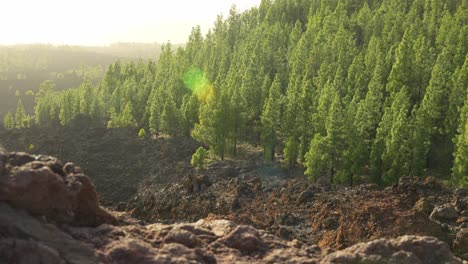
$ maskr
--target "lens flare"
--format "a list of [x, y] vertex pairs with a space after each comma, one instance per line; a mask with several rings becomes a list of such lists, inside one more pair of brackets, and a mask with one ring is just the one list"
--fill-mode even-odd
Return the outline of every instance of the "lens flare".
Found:
[[209, 82], [202, 70], [196, 67], [191, 67], [183, 76], [183, 81], [185, 85], [188, 89], [192, 91], [192, 93], [196, 94], [200, 100], [205, 101], [209, 100], [213, 91], [213, 87]]

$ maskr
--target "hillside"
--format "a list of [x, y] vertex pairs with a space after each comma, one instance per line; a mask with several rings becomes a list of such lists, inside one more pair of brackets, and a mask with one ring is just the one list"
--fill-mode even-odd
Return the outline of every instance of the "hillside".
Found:
[[[8, 263], [278, 263], [411, 264], [468, 263], [468, 0], [262, 0], [259, 6], [240, 12], [233, 6], [227, 16], [218, 16], [210, 30], [204, 35], [200, 26], [194, 26], [185, 45], [120, 43], [106, 47], [58, 47], [43, 45], [0, 47], [0, 114], [4, 122], [0, 130], [0, 262], [6, 259]], [[136, 60], [133, 56], [153, 56], [157, 57]]]
[[[123, 129], [108, 130], [105, 125], [91, 122], [87, 118], [73, 121], [68, 127], [44, 128], [36, 128], [7, 131], [0, 129], [0, 145], [12, 150], [32, 152], [36, 154], [48, 153], [66, 160], [73, 160], [77, 163], [82, 165], [85, 173], [93, 179], [101, 196], [101, 202], [108, 204], [116, 205], [120, 202], [126, 202], [135, 194], [140, 184], [144, 184], [148, 181], [155, 183], [161, 183], [176, 182], [184, 177], [196, 173], [190, 163], [191, 156], [199, 145], [195, 141], [188, 139], [174, 139], [169, 137], [156, 139], [150, 138], [137, 138], [138, 129]], [[29, 149], [32, 143], [35, 149]]]
[[[203, 36], [200, 27], [194, 27], [185, 47], [177, 48], [169, 43], [162, 45], [159, 60], [142, 63], [118, 62], [110, 66], [101, 82], [94, 85], [86, 83], [79, 89], [61, 92], [48, 91], [36, 96], [34, 125], [67, 124], [79, 115], [85, 115], [112, 128], [133, 127], [147, 132], [192, 137], [222, 159], [226, 157], [235, 159], [242, 144], [262, 147], [266, 162], [278, 161], [290, 168], [304, 168], [305, 174], [312, 180], [326, 175], [330, 183], [350, 185], [367, 182], [383, 185], [395, 184], [402, 176], [434, 176], [455, 186], [467, 186], [467, 137], [468, 37], [467, 2], [459, 0], [447, 1], [425, 0], [322, 1], [279, 0], [264, 1], [259, 6], [239, 14], [234, 8], [226, 18], [218, 17], [213, 29]], [[27, 124], [27, 118], [15, 121]], [[11, 117], [6, 127], [13, 127]]]

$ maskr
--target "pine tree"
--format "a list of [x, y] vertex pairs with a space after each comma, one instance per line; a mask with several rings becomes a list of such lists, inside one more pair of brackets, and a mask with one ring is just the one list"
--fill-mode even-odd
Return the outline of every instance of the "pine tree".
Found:
[[4, 118], [4, 128], [8, 129], [12, 129], [15, 128], [15, 119], [10, 111], [8, 111]]
[[74, 96], [72, 90], [68, 90], [63, 94], [61, 99], [60, 106], [59, 118], [62, 125], [66, 125], [67, 124], [76, 116], [77, 112], [75, 111]]
[[235, 158], [237, 154], [237, 147], [239, 142], [242, 137], [243, 133], [246, 128], [246, 124], [248, 117], [246, 102], [240, 94], [240, 89], [234, 89], [233, 94], [229, 103], [229, 127], [231, 132], [229, 136], [232, 143], [232, 154]]
[[208, 154], [207, 150], [202, 147], [199, 147], [193, 155], [192, 154], [191, 165], [193, 166], [199, 170], [203, 170], [205, 166], [205, 159], [207, 158], [207, 154]]
[[343, 173], [342, 169], [344, 164], [342, 160], [345, 154], [347, 148], [346, 144], [345, 123], [345, 118], [342, 103], [341, 105], [341, 100], [336, 93], [330, 108], [330, 111], [325, 123], [327, 136], [327, 141], [330, 142], [328, 152], [329, 150], [327, 163], [329, 167], [329, 172], [330, 182], [333, 183], [335, 179], [335, 175], [338, 171], [341, 175]]
[[226, 143], [228, 132], [228, 127], [226, 123], [229, 121], [228, 114], [229, 101], [226, 93], [222, 93], [220, 90], [214, 89], [213, 94], [208, 98], [207, 102], [200, 107], [200, 117], [199, 115], [200, 123], [195, 125], [192, 135], [195, 139], [209, 146], [211, 150], [223, 160], [226, 152]]
[[138, 137], [142, 139], [146, 137], [147, 134], [145, 129], [143, 128], [141, 128], [138, 133]]
[[176, 105], [171, 95], [165, 102], [161, 116], [161, 131], [168, 134], [173, 135], [174, 135], [179, 127], [179, 113]]
[[271, 86], [268, 98], [261, 116], [262, 132], [262, 139], [264, 150], [265, 159], [273, 161], [278, 143], [278, 138], [277, 131], [281, 125], [280, 121], [281, 119], [283, 100], [281, 92], [281, 82], [277, 74]]
[[388, 184], [396, 182], [401, 176], [409, 175], [410, 169], [411, 151], [410, 147], [411, 131], [409, 116], [410, 102], [409, 92], [406, 88], [400, 90], [396, 95], [391, 105], [385, 109], [384, 114], [377, 130], [377, 134], [371, 154], [371, 161], [372, 159], [371, 169], [374, 176], [373, 178], [376, 183], [384, 183]]
[[298, 157], [299, 151], [299, 147], [297, 142], [295, 138], [294, 137], [290, 137], [285, 145], [284, 154], [284, 160], [288, 167], [288, 169], [291, 169], [295, 164]]
[[317, 133], [311, 141], [309, 150], [305, 156], [305, 162], [304, 164], [306, 168], [305, 174], [308, 176], [309, 180], [314, 180], [314, 181], [318, 179], [320, 175], [326, 173], [327, 161], [330, 160], [329, 154], [330, 152], [330, 143], [327, 138]]
[[54, 94], [55, 85], [52, 81], [48, 80], [42, 83], [39, 88], [39, 92], [36, 93], [36, 104], [34, 108], [35, 120], [36, 124], [41, 125], [51, 124], [55, 117], [54, 111], [55, 112], [54, 105], [57, 100], [58, 95]]
[[444, 127], [445, 125], [447, 136], [452, 139], [455, 135], [457, 130], [457, 126], [459, 121], [460, 111], [463, 105], [463, 99], [467, 95], [468, 79], [468, 54], [465, 59], [465, 62], [462, 67], [456, 70], [452, 77], [452, 85], [450, 85], [449, 105], [445, 122]]
[[85, 115], [90, 115], [91, 113], [91, 106], [93, 99], [93, 93], [92, 88], [93, 90], [92, 84], [90, 80], [85, 80], [85, 82], [80, 86], [79, 97], [79, 113]]
[[454, 140], [455, 144], [454, 159], [454, 164], [452, 170], [453, 174], [451, 180], [456, 186], [463, 186], [468, 187], [468, 95], [465, 100], [464, 106], [461, 112], [460, 119], [460, 124], [458, 130], [458, 134]]
[[358, 103], [354, 119], [354, 124], [349, 125], [348, 131], [351, 132], [355, 129], [355, 134], [352, 134], [349, 142], [351, 146], [349, 156], [348, 158], [352, 160], [352, 164], [351, 169], [352, 173], [356, 173], [366, 165], [369, 164], [369, 159], [371, 154], [372, 146], [376, 136], [378, 126], [382, 118], [385, 88], [384, 83], [384, 66], [382, 60], [380, 58], [371, 80], [369, 84], [368, 91], [364, 99]]
[[24, 128], [28, 128], [29, 126], [30, 119], [26, 113], [23, 105], [21, 99], [18, 102], [16, 111], [15, 116], [15, 128], [20, 129]]
[[181, 107], [182, 123], [182, 127], [184, 131], [184, 135], [188, 137], [190, 137], [191, 132], [194, 127], [195, 124], [199, 122], [199, 113], [200, 103], [197, 96], [198, 95], [192, 94], [193, 95], [187, 94], [183, 97], [183, 99]]
[[133, 116], [133, 108], [131, 104], [132, 103], [127, 103], [123, 109], [122, 113], [117, 113], [116, 111], [112, 109], [111, 112], [110, 119], [108, 123], [108, 128], [119, 128], [136, 127], [137, 125], [136, 119]]
[[[428, 156], [430, 151], [433, 146], [433, 141], [434, 137], [443, 135], [445, 130], [444, 123], [446, 116], [449, 103], [449, 91], [451, 90], [452, 72], [451, 74], [453, 53], [448, 48], [443, 50], [432, 70], [431, 78], [430, 82], [420, 106], [416, 113], [415, 120], [415, 130], [413, 142], [414, 143], [411, 168], [414, 175], [421, 175], [423, 169], [427, 167], [428, 163]], [[450, 139], [446, 141], [450, 142]]]

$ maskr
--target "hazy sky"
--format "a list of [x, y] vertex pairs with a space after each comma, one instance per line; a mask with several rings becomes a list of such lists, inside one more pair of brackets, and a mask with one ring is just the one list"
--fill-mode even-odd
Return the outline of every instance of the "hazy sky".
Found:
[[173, 43], [185, 42], [193, 26], [200, 25], [204, 33], [213, 25], [217, 15], [222, 13], [226, 17], [232, 4], [236, 4], [238, 10], [242, 11], [258, 5], [261, 0], [1, 0], [0, 30], [0, 44], [37, 43], [93, 45], [103, 45], [115, 42], [165, 42], [169, 40]]

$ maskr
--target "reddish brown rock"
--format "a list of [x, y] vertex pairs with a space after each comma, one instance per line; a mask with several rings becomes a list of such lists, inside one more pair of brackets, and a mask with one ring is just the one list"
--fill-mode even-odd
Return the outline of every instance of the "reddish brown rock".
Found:
[[65, 264], [65, 262], [60, 256], [58, 252], [54, 249], [42, 244], [33, 241], [29, 241], [13, 239], [5, 239], [0, 241], [1, 263], [37, 263], [60, 264]]
[[468, 260], [468, 228], [463, 228], [457, 233], [456, 238], [454, 242], [453, 248], [455, 253], [462, 257], [466, 260]]
[[200, 240], [193, 233], [186, 230], [177, 228], [170, 231], [167, 235], [164, 240], [165, 243], [178, 243], [190, 248], [193, 248], [199, 245], [200, 245]]
[[93, 249], [77, 240], [54, 225], [32, 216], [22, 210], [13, 208], [6, 203], [0, 202], [0, 264], [4, 260], [9, 260], [5, 263], [29, 263], [27, 264], [52, 263], [91, 264], [98, 263], [98, 258]]
[[13, 152], [8, 154], [8, 164], [13, 167], [18, 167], [33, 161], [35, 160], [35, 157], [32, 155], [22, 152]]
[[[432, 263], [427, 260], [444, 261], [439, 263], [462, 263], [450, 253], [446, 244], [434, 238], [414, 237], [397, 239], [392, 241], [382, 240], [362, 244], [329, 256], [323, 256], [328, 253], [315, 246], [310, 247], [297, 241], [287, 242], [277, 237], [249, 226], [237, 226], [231, 222], [218, 220], [210, 221], [200, 221], [194, 224], [170, 225], [154, 224], [146, 226], [133, 225], [123, 226], [102, 225], [98, 227], [74, 227], [66, 229], [60, 229], [0, 202], [0, 232], [4, 238], [0, 238], [0, 259], [7, 260], [11, 263], [99, 263], [245, 263], [318, 263], [325, 257], [321, 263], [355, 263], [355, 259], [368, 260], [372, 259], [385, 260], [389, 259], [397, 263], [407, 263], [398, 261], [413, 261], [410, 263]], [[184, 245], [191, 241], [197, 241], [192, 248]], [[216, 234], [209, 230], [217, 230]], [[204, 239], [208, 236], [214, 239]]]
[[2, 177], [5, 170], [6, 163], [7, 159], [7, 154], [5, 150], [1, 148], [0, 149], [0, 177]]
[[263, 246], [263, 242], [257, 230], [250, 226], [241, 225], [237, 227], [230, 233], [219, 241], [223, 243], [229, 247], [237, 249], [243, 251], [247, 252], [251, 252], [260, 250]]
[[435, 207], [433, 211], [430, 216], [430, 219], [437, 221], [444, 222], [449, 222], [454, 221], [458, 218], [458, 214], [453, 205], [451, 204], [446, 204], [439, 206]]
[[234, 222], [226, 220], [214, 220], [208, 221], [204, 220], [200, 220], [195, 224], [198, 226], [203, 227], [201, 228], [206, 228], [212, 231], [215, 235], [220, 237], [223, 236], [227, 235], [229, 233], [234, 229], [236, 225]]
[[83, 226], [96, 226], [103, 223], [107, 223], [116, 224], [116, 219], [102, 208], [99, 205], [96, 191], [88, 176], [72, 174], [64, 176], [61, 163], [57, 159], [40, 157], [37, 161], [33, 156], [23, 153], [9, 153], [5, 167], [7, 174], [0, 178], [0, 201], [5, 201], [16, 207], [25, 209], [31, 213], [37, 215], [45, 216], [47, 219], [62, 223], [66, 223]]
[[389, 240], [387, 239], [381, 239], [366, 243], [361, 243], [331, 254], [325, 257], [320, 263], [338, 263], [343, 264], [366, 263], [388, 263], [411, 264], [438, 264], [442, 263], [451, 264], [463, 264], [461, 260], [453, 256], [447, 244], [433, 237], [404, 236], [399, 238]]
[[422, 213], [429, 216], [433, 210], [434, 208], [434, 199], [430, 198], [422, 197], [415, 203], [414, 209], [418, 212]]

